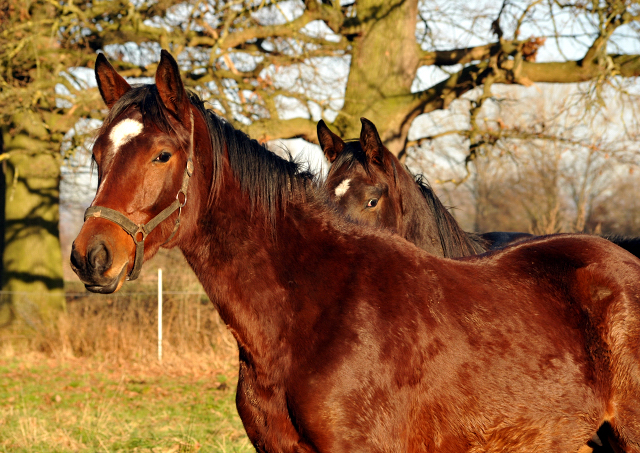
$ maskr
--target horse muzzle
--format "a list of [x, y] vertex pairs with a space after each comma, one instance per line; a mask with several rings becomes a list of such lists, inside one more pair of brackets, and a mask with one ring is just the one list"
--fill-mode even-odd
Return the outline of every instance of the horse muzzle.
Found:
[[[117, 291], [122, 285], [126, 279], [130, 261], [130, 252], [116, 246], [116, 241], [113, 237], [100, 234], [91, 235], [90, 232], [81, 231], [73, 245], [70, 260], [72, 269], [76, 273], [87, 289], [92, 292], [107, 294]], [[120, 238], [130, 242], [130, 238]], [[121, 233], [116, 230], [116, 234]]]

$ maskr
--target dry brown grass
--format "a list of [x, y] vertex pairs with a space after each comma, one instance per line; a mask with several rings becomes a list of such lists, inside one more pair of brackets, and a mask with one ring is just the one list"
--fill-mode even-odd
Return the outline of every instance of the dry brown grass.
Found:
[[[158, 360], [158, 338], [157, 295], [150, 293], [126, 293], [107, 296], [85, 295], [69, 298], [66, 313], [59, 317], [57, 328], [43, 331], [33, 331], [20, 326], [4, 330], [0, 336], [2, 348], [0, 354], [4, 357], [38, 352], [54, 358], [91, 358], [112, 363], [125, 363], [156, 364]], [[163, 304], [163, 329], [162, 356], [163, 368], [171, 367], [188, 369], [199, 363], [215, 369], [229, 369], [237, 364], [237, 345], [206, 296], [195, 294], [165, 294]]]
[[5, 357], [33, 352], [42, 353], [54, 358], [92, 358], [111, 363], [129, 363], [154, 364], [158, 362], [157, 269], [163, 267], [163, 367], [189, 368], [199, 363], [215, 369], [233, 369], [237, 364], [237, 345], [179, 252], [164, 250], [144, 266], [140, 279], [134, 282], [127, 282], [121, 291], [110, 295], [100, 295], [87, 292], [78, 280], [67, 283], [67, 311], [59, 316], [56, 329], [39, 328], [37, 322], [19, 322], [9, 328], [0, 330], [0, 354]]
[[[0, 332], [0, 450], [17, 452], [152, 451], [164, 452], [193, 451], [244, 452], [253, 450], [235, 408], [235, 386], [238, 376], [238, 356], [236, 343], [179, 253], [164, 251], [146, 265], [140, 279], [126, 284], [122, 291], [111, 295], [90, 294], [77, 280], [67, 284], [67, 310], [58, 319], [56, 328], [46, 328], [26, 310], [19, 311], [20, 321]], [[163, 361], [158, 362], [157, 267], [164, 270], [163, 325]]]

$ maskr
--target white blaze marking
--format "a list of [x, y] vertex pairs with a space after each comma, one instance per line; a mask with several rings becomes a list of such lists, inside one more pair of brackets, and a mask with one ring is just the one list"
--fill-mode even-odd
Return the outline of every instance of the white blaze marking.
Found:
[[143, 126], [141, 122], [131, 119], [125, 119], [113, 127], [109, 135], [114, 147], [114, 153], [116, 153], [119, 148], [141, 133]]
[[335, 188], [335, 193], [336, 199], [340, 198], [346, 193], [349, 188], [351, 179], [345, 179]]

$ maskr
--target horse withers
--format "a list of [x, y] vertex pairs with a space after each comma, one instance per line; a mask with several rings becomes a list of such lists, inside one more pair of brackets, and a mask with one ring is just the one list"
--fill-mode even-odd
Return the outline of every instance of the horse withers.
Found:
[[609, 421], [625, 452], [640, 453], [640, 353], [637, 348], [640, 337], [640, 261], [602, 239], [569, 235], [524, 242], [492, 255], [455, 260], [435, 258], [392, 233], [350, 222], [337, 212], [313, 177], [293, 163], [283, 160], [208, 111], [198, 97], [185, 91], [175, 60], [163, 50], [154, 85], [130, 86], [100, 54], [96, 63], [97, 84], [110, 112], [99, 133], [93, 149], [99, 175], [98, 191], [72, 249], [72, 267], [89, 290], [112, 293], [161, 247], [179, 247], [238, 343], [240, 367], [236, 403], [247, 434], [258, 451], [307, 452], [384, 451], [422, 452], [539, 451], [575, 452], [589, 440], [604, 421]]

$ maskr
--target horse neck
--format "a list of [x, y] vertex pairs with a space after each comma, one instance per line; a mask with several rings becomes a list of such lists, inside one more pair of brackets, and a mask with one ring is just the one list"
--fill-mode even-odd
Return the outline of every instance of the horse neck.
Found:
[[[304, 296], [307, 292], [306, 288], [315, 288], [317, 284], [330, 284], [318, 280], [328, 280], [332, 269], [317, 262], [322, 249], [339, 250], [337, 241], [341, 233], [338, 229], [321, 229], [321, 224], [327, 221], [326, 216], [318, 214], [313, 201], [288, 203], [285, 211], [276, 216], [274, 225], [259, 209], [254, 209], [248, 195], [243, 192], [237, 179], [225, 161], [221, 177], [221, 187], [213, 203], [201, 203], [197, 213], [192, 212], [189, 227], [182, 232], [179, 247], [223, 319], [234, 335], [244, 356], [261, 363], [278, 361], [278, 366], [287, 366], [281, 362], [291, 355], [287, 352], [294, 342], [288, 340], [292, 326], [298, 329], [307, 324], [311, 330], [315, 317], [323, 312], [322, 304], [329, 298], [314, 300]], [[200, 182], [199, 197], [205, 200], [210, 182]], [[297, 313], [305, 313], [304, 319], [295, 319]], [[305, 311], [300, 308], [309, 305]]]
[[449, 258], [455, 258], [483, 253], [487, 250], [487, 245], [481, 237], [472, 233], [465, 232], [448, 210], [440, 201], [431, 188], [418, 181], [414, 186], [418, 185], [418, 191], [412, 190], [412, 193], [420, 193], [420, 200], [416, 205], [421, 207], [413, 211], [421, 218], [410, 220], [420, 227], [415, 229], [420, 231], [424, 238], [431, 241], [435, 240], [439, 241], [441, 256]]
[[403, 213], [400, 214], [402, 218], [401, 226], [399, 231], [400, 235], [420, 248], [435, 256], [443, 257], [446, 256], [444, 247], [440, 236], [440, 232], [435, 218], [424, 202], [424, 199], [403, 196], [401, 201]]

